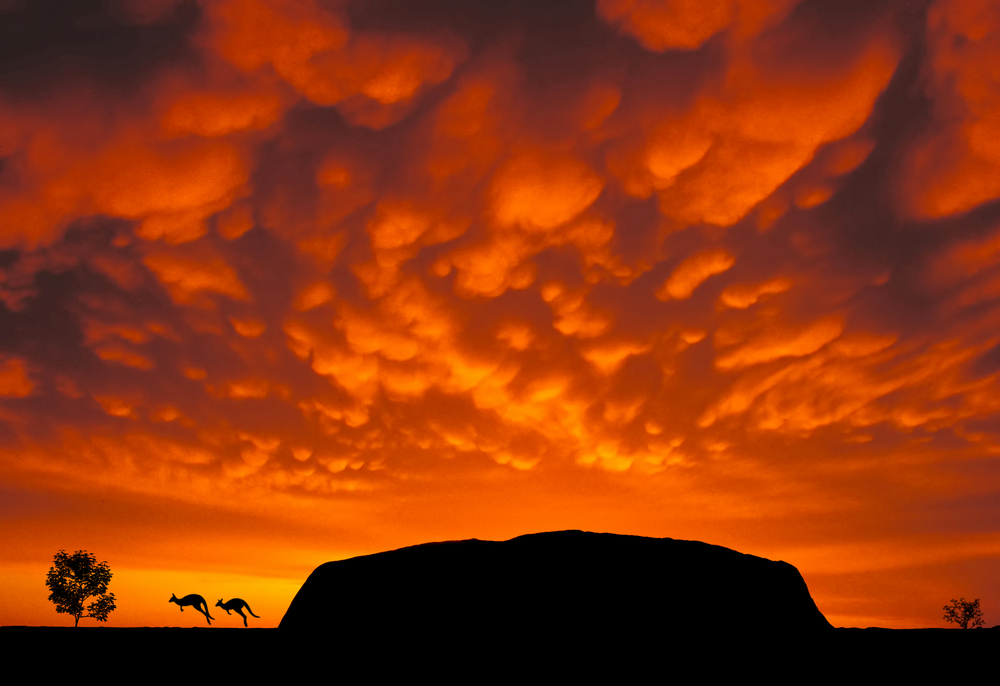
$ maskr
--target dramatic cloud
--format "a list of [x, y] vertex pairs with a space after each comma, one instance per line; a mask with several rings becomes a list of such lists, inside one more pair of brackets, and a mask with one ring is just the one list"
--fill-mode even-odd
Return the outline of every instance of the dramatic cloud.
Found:
[[929, 58], [926, 67], [925, 87], [932, 104], [936, 130], [925, 134], [912, 150], [903, 176], [908, 180], [905, 192], [907, 209], [918, 216], [940, 217], [967, 211], [981, 204], [995, 199], [1000, 192], [997, 170], [1000, 165], [1000, 109], [1000, 79], [994, 66], [1000, 56], [1000, 10], [988, 0], [947, 0], [936, 4], [928, 10], [927, 31]]

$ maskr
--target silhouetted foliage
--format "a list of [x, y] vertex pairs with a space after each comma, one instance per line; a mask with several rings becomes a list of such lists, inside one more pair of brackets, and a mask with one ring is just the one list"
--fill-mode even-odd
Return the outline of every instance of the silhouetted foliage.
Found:
[[980, 608], [980, 601], [978, 598], [973, 601], [966, 601], [963, 597], [958, 600], [952, 599], [951, 604], [944, 606], [945, 613], [944, 619], [949, 622], [958, 624], [963, 629], [973, 628], [984, 625]]
[[[107, 562], [96, 562], [96, 556], [85, 551], [77, 551], [71, 556], [61, 549], [54, 557], [54, 565], [48, 572], [46, 584], [50, 591], [49, 600], [55, 604], [57, 613], [65, 613], [75, 617], [75, 627], [81, 618], [93, 618], [106, 623], [109, 613], [116, 609], [114, 594], [107, 591], [112, 575]], [[84, 608], [84, 603], [87, 599], [96, 596], [95, 600]]]

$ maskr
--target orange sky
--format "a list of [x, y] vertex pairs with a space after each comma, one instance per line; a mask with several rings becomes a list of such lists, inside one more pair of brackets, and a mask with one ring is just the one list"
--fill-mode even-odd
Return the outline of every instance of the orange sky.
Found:
[[[246, 599], [260, 618], [252, 626], [276, 626], [299, 584], [321, 562], [434, 540], [488, 538], [567, 528], [702, 540], [796, 565], [834, 626], [943, 627], [941, 607], [953, 597], [981, 598], [987, 626], [1000, 623], [1000, 81], [1000, 7], [990, 0], [518, 0], [484, 3], [450, 0], [3, 0], [0, 8], [0, 624], [61, 625], [43, 583], [55, 551], [85, 549], [110, 563], [118, 605], [109, 626], [191, 626], [202, 617], [166, 603], [172, 593]], [[219, 609], [216, 626], [239, 625]]]

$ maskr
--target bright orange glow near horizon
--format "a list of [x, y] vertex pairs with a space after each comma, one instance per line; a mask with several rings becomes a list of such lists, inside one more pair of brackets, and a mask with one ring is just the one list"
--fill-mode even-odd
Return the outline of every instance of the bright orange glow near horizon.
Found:
[[[276, 626], [300, 584], [322, 562], [436, 540], [505, 539], [531, 532], [574, 529], [700, 540], [796, 565], [823, 614], [836, 626], [944, 627], [942, 606], [954, 597], [981, 598], [987, 626], [1000, 624], [1000, 79], [1000, 9], [990, 0], [517, 0], [483, 3], [454, 0], [10, 0], [0, 3], [0, 568], [4, 581], [1, 625], [62, 625], [43, 583], [55, 551], [85, 549], [110, 563], [118, 605], [108, 626], [198, 626], [203, 616], [167, 603], [171, 594], [247, 599], [263, 627]], [[242, 619], [216, 608], [214, 626], [238, 626]]]

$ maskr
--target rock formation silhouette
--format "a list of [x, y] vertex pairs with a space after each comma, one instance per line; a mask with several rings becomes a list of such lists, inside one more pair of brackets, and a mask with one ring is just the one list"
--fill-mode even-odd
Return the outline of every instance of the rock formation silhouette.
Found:
[[833, 629], [812, 600], [804, 580], [795, 567], [702, 542], [578, 531], [562, 531], [526, 535], [502, 542], [475, 539], [427, 544], [322, 564], [306, 580], [281, 621], [279, 628], [334, 640], [404, 643], [491, 644], [506, 641], [541, 643], [548, 646], [623, 644], [639, 636], [646, 642], [672, 635], [776, 632], [801, 634]]

